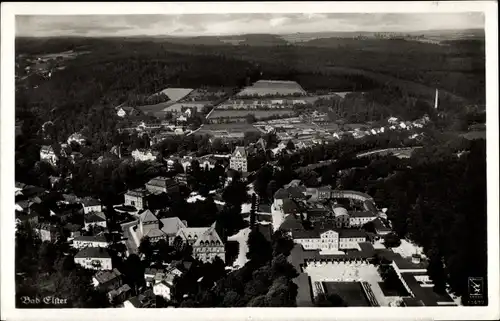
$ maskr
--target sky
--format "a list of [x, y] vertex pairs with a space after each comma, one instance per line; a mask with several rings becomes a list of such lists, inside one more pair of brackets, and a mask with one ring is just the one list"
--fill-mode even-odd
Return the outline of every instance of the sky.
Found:
[[266, 14], [205, 14], [141, 15], [29, 15], [16, 16], [16, 36], [42, 37], [61, 36], [85, 36], [90, 37], [125, 36], [191, 36], [230, 35], [260, 33], [282, 34], [302, 32], [322, 32], [335, 31], [339, 32], [354, 31], [389, 32], [403, 32], [452, 29], [451, 30], [484, 28], [484, 15], [480, 13], [394, 13], [390, 14], [374, 13], [346, 13]]

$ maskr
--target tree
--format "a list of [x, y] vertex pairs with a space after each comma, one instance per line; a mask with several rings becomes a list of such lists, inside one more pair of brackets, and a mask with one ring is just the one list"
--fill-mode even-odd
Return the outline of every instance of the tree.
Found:
[[260, 231], [256, 230], [252, 230], [249, 235], [247, 243], [249, 249], [247, 253], [247, 258], [258, 263], [264, 263], [270, 260], [272, 256], [272, 249], [271, 245]]
[[286, 149], [291, 151], [294, 150], [295, 150], [295, 143], [294, 145], [293, 141], [289, 140], [286, 145]]
[[384, 245], [389, 248], [390, 247], [396, 247], [400, 246], [401, 242], [400, 238], [395, 234], [394, 233], [390, 233], [384, 236]]

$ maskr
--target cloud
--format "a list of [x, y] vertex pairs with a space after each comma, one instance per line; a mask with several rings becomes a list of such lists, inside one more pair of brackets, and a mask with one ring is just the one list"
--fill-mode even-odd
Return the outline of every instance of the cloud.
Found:
[[42, 15], [34, 16], [16, 16], [16, 35], [21, 36], [112, 36], [157, 35], [193, 36], [200, 35], [221, 35], [251, 33], [273, 33], [277, 34], [303, 32], [342, 31], [412, 31], [438, 29], [455, 29], [484, 28], [484, 15], [480, 13], [431, 13], [409, 14], [348, 13], [269, 14], [260, 14], [212, 14], [142, 15], [87, 15], [53, 16]]

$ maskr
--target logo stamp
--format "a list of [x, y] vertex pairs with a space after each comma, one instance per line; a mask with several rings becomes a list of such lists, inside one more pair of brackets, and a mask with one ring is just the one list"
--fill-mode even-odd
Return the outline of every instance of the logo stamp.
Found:
[[484, 281], [483, 277], [470, 277], [469, 276], [468, 281], [469, 304], [470, 305], [483, 305], [484, 303]]

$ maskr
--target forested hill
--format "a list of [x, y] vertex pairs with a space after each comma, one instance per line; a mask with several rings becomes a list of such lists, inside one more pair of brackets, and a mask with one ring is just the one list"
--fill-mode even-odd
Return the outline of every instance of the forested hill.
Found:
[[[379, 101], [388, 103], [397, 115], [399, 106], [417, 98], [432, 106], [436, 87], [440, 89], [440, 109], [450, 113], [460, 113], [465, 105], [484, 103], [484, 47], [477, 43], [460, 41], [447, 46], [380, 40], [378, 44], [371, 40], [367, 43], [363, 40], [349, 41], [341, 47], [279, 46], [188, 45], [171, 43], [161, 39], [119, 38], [53, 38], [39, 39], [17, 38], [16, 43], [16, 53], [35, 58], [40, 54], [57, 53], [70, 50], [86, 53], [64, 62], [66, 69], [54, 71], [50, 79], [45, 79], [34, 76], [18, 82], [16, 89], [16, 112], [20, 115], [31, 115], [25, 126], [34, 126], [23, 132], [36, 132], [42, 123], [49, 120], [62, 119], [63, 136], [82, 129], [90, 118], [105, 115], [111, 122], [114, 112], [111, 108], [138, 95], [149, 95], [169, 86], [195, 88], [206, 86], [221, 87], [244, 87], [248, 76], [253, 82], [260, 78], [296, 80], [309, 92], [324, 91], [369, 91], [378, 90]], [[246, 41], [261, 38], [261, 36], [248, 36]]]

